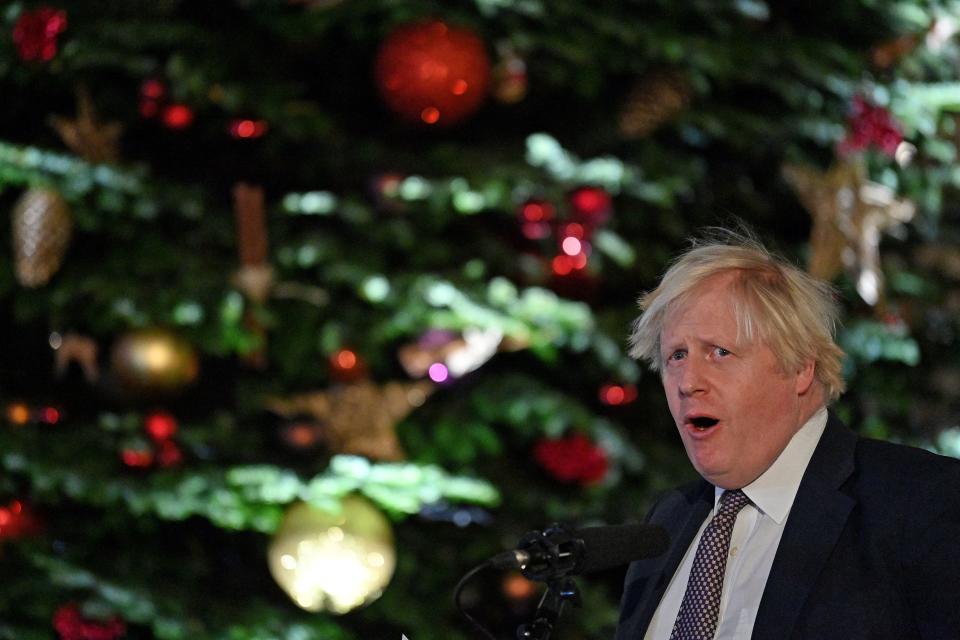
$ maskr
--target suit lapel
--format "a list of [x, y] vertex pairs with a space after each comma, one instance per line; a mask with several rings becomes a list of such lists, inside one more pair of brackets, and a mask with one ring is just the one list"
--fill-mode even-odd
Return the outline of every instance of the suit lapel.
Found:
[[650, 522], [666, 527], [672, 539], [670, 550], [659, 574], [650, 580], [651, 590], [648, 596], [643, 599], [644, 605], [637, 621], [637, 627], [645, 632], [669, 584], [688, 548], [703, 522], [713, 507], [714, 501], [714, 487], [705, 481], [698, 484], [698, 490], [692, 495], [692, 502], [683, 501], [683, 508], [659, 517], [656, 513]]
[[753, 638], [779, 637], [789, 638], [800, 612], [838, 539], [855, 503], [852, 498], [840, 492], [839, 488], [852, 473], [857, 436], [845, 427], [831, 414], [824, 432], [805, 472], [789, 516], [762, 596], [753, 630]]

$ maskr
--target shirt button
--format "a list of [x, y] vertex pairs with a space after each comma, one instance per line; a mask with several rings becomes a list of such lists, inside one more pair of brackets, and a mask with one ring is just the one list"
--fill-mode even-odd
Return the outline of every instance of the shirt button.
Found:
[[735, 557], [736, 556], [738, 552], [738, 548], [733, 546], [730, 550], [729, 554], [731, 558]]

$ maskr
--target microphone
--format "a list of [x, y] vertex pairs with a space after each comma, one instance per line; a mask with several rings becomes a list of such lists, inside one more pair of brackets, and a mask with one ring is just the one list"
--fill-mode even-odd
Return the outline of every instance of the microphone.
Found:
[[556, 523], [541, 531], [531, 531], [521, 539], [516, 549], [500, 553], [487, 562], [495, 567], [518, 569], [530, 580], [547, 581], [566, 576], [600, 571], [637, 560], [656, 557], [665, 552], [669, 546], [669, 537], [665, 529], [659, 526], [644, 524], [632, 524], [592, 527], [574, 530], [562, 524]]

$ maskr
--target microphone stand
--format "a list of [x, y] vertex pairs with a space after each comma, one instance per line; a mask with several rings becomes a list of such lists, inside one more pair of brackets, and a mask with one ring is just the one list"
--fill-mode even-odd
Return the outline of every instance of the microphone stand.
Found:
[[517, 640], [548, 640], [555, 624], [562, 612], [565, 604], [569, 601], [576, 606], [580, 606], [580, 595], [577, 586], [571, 577], [559, 577], [547, 581], [547, 588], [534, 614], [532, 622], [519, 626], [516, 635]]

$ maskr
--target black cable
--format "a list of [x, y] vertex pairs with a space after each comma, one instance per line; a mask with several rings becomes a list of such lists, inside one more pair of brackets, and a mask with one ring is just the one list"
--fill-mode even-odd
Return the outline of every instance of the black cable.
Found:
[[484, 636], [490, 640], [497, 640], [482, 624], [471, 616], [463, 607], [460, 598], [462, 590], [466, 582], [482, 570], [492, 566], [492, 561], [487, 561], [473, 568], [464, 575], [458, 583], [455, 589], [454, 596], [455, 604], [459, 612], [471, 622]]

